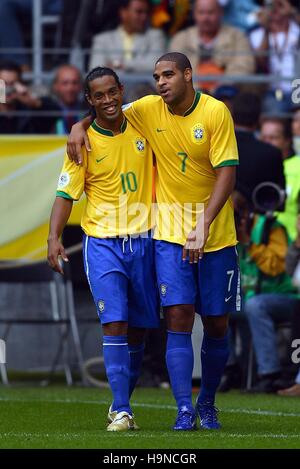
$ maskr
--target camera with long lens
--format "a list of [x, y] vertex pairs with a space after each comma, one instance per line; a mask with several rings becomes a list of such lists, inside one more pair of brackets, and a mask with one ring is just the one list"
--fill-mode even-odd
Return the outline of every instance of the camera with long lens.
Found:
[[281, 187], [276, 184], [272, 182], [264, 182], [257, 185], [254, 189], [252, 193], [252, 200], [254, 208], [254, 212], [265, 215], [268, 218], [273, 218], [275, 212], [284, 210], [284, 206], [286, 195], [285, 191]]

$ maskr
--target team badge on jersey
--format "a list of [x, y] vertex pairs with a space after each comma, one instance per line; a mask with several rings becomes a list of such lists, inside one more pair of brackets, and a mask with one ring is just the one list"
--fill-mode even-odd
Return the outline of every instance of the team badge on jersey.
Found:
[[103, 300], [99, 300], [98, 303], [99, 312], [102, 313], [104, 311], [105, 307], [105, 302]]
[[145, 139], [141, 137], [138, 137], [135, 141], [135, 148], [138, 154], [139, 153], [143, 153], [145, 149]]
[[198, 123], [199, 124], [194, 125], [191, 130], [192, 138], [193, 142], [196, 143], [204, 143], [206, 140], [206, 133], [204, 128], [202, 124]]
[[160, 286], [160, 291], [162, 296], [165, 296], [167, 292], [167, 285], [162, 283]]
[[70, 176], [68, 172], [63, 172], [65, 173], [61, 173], [61, 174], [58, 181], [58, 188], [61, 189], [65, 187], [69, 184], [70, 180]]

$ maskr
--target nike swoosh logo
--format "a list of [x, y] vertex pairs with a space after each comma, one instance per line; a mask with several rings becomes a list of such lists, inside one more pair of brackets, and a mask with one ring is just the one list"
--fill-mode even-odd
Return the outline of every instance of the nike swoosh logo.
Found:
[[225, 302], [228, 302], [232, 297], [232, 295], [227, 298], [225, 298]]
[[163, 132], [167, 130], [168, 129], [161, 129], [157, 128], [156, 131], [159, 132]]
[[105, 158], [109, 156], [107, 155], [105, 155], [105, 156], [99, 159], [96, 159], [97, 164], [98, 163], [105, 159]]

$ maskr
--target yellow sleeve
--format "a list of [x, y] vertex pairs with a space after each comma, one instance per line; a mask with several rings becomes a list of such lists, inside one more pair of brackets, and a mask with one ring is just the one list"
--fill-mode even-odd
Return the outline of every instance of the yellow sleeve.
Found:
[[71, 162], [66, 153], [65, 155], [63, 167], [61, 173], [59, 177], [57, 189], [56, 196], [70, 199], [74, 200], [78, 200], [81, 196], [84, 190], [85, 183], [86, 163], [86, 159], [85, 150], [83, 150], [84, 157], [82, 165], [77, 165], [73, 162]]
[[150, 95], [142, 98], [133, 102], [127, 104], [122, 107], [124, 113], [126, 117], [133, 126], [143, 135], [147, 137], [146, 133], [147, 131], [147, 126], [149, 117], [149, 113], [151, 117], [150, 107], [153, 97], [154, 96]]
[[210, 122], [210, 129], [211, 141], [209, 157], [211, 163], [214, 168], [225, 166], [229, 166], [238, 165], [238, 152], [232, 117], [228, 109], [224, 103], [217, 101], [217, 105], [215, 105], [211, 113]]
[[274, 277], [281, 274], [285, 271], [285, 260], [287, 252], [288, 246], [286, 234], [284, 230], [280, 226], [271, 230], [268, 245], [259, 245], [253, 244], [250, 248], [249, 253], [251, 257], [261, 271], [266, 275]]

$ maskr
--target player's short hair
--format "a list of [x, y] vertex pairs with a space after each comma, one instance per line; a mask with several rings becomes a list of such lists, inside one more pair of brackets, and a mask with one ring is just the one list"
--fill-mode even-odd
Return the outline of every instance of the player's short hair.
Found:
[[257, 125], [259, 121], [259, 117], [261, 112], [261, 102], [260, 98], [257, 94], [250, 92], [241, 92], [233, 99], [232, 113], [235, 124], [247, 127], [252, 127]]
[[181, 71], [184, 72], [187, 68], [192, 69], [192, 66], [190, 61], [186, 55], [182, 53], [178, 52], [170, 52], [163, 55], [156, 61], [155, 65], [159, 62], [164, 61], [168, 61], [176, 63], [177, 68]]
[[110, 68], [106, 67], [96, 67], [89, 72], [85, 79], [84, 84], [84, 95], [89, 97], [90, 93], [90, 89], [89, 84], [94, 80], [100, 77], [109, 76], [110, 76], [114, 77], [118, 87], [121, 88], [121, 83], [119, 78], [115, 71]]

